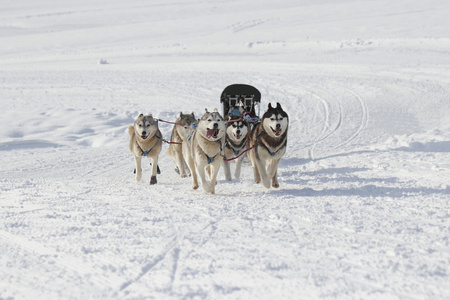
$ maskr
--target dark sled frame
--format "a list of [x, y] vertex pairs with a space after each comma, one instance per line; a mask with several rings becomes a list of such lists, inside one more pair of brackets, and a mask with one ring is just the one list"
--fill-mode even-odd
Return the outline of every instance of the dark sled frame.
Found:
[[[260, 113], [260, 108], [261, 94], [258, 89], [250, 85], [242, 84], [233, 84], [226, 87], [222, 92], [220, 100], [223, 106], [223, 116], [228, 116], [232, 109], [237, 108], [242, 101], [244, 108], [246, 112], [250, 113], [251, 117], [259, 117]], [[255, 105], [258, 104], [258, 111], [255, 111]]]

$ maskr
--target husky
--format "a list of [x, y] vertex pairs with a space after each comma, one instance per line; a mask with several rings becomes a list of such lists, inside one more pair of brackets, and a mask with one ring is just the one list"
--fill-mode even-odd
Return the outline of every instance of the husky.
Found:
[[157, 180], [156, 175], [158, 171], [158, 158], [162, 148], [162, 136], [157, 123], [151, 114], [147, 115], [140, 114], [133, 125], [129, 125], [128, 131], [130, 138], [129, 148], [135, 159], [135, 166], [136, 180], [140, 181], [142, 177], [141, 159], [144, 155], [152, 159], [152, 167], [150, 185], [156, 184]]
[[[225, 158], [230, 158], [239, 156], [236, 160], [236, 166], [234, 176], [237, 179], [239, 179], [241, 170], [242, 163], [244, 159], [244, 155], [241, 154], [246, 150], [246, 144], [247, 138], [249, 131], [249, 124], [245, 121], [242, 120], [242, 117], [232, 115], [234, 116], [226, 116], [226, 134], [225, 145], [224, 150]], [[232, 180], [231, 176], [230, 165], [229, 161], [225, 160], [223, 161], [225, 177], [228, 182]]]
[[[199, 121], [196, 129], [191, 136], [184, 141], [182, 147], [183, 153], [191, 173], [192, 179], [192, 185], [193, 189], [199, 188], [197, 177], [197, 173], [200, 178], [204, 191], [208, 193], [214, 194], [215, 190], [216, 180], [218, 172], [223, 160], [223, 147], [225, 140], [225, 122], [216, 108], [213, 113], [205, 109], [205, 113]], [[206, 179], [207, 173], [210, 179], [209, 184]]]
[[272, 187], [277, 188], [279, 187], [277, 176], [277, 171], [280, 160], [286, 151], [287, 139], [289, 120], [287, 113], [284, 111], [279, 103], [274, 109], [269, 102], [268, 109], [264, 114], [260, 123], [255, 124], [247, 141], [247, 148], [255, 147], [247, 153], [254, 170], [254, 179], [256, 183], [260, 183], [262, 178], [263, 184], [266, 188], [270, 188], [270, 180], [272, 180]]
[[193, 112], [190, 114], [183, 114], [181, 111], [178, 118], [175, 122], [170, 141], [173, 143], [180, 143], [178, 144], [170, 144], [167, 154], [172, 156], [173, 160], [180, 175], [183, 178], [187, 177], [186, 168], [186, 164], [184, 156], [183, 158], [182, 143], [185, 139], [186, 140], [192, 130], [192, 126], [196, 123], [196, 120]]

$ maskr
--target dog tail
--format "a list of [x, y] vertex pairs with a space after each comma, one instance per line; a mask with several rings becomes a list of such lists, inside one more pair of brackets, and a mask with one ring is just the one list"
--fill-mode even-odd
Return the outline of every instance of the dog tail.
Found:
[[128, 132], [130, 137], [133, 137], [134, 133], [134, 128], [131, 124], [128, 128]]

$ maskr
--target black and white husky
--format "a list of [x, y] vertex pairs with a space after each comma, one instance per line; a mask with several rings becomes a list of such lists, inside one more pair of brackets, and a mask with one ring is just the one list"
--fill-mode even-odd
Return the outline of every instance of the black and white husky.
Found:
[[[185, 140], [182, 145], [183, 155], [191, 172], [192, 178], [192, 186], [195, 190], [199, 187], [197, 179], [197, 172], [205, 192], [214, 194], [215, 192], [216, 179], [218, 172], [223, 160], [223, 147], [225, 140], [225, 124], [223, 119], [219, 112], [215, 108], [214, 112], [210, 112], [206, 111], [199, 121], [197, 128], [190, 137]], [[208, 183], [205, 176], [209, 174], [210, 182]]]
[[254, 179], [256, 183], [260, 183], [262, 178], [263, 184], [266, 188], [270, 188], [270, 181], [272, 181], [272, 187], [278, 188], [279, 186], [277, 175], [278, 166], [281, 158], [286, 151], [287, 139], [289, 120], [287, 113], [282, 108], [278, 102], [275, 108], [270, 104], [268, 105], [268, 109], [264, 114], [260, 123], [255, 124], [247, 141], [247, 148], [254, 146], [254, 148], [248, 152], [248, 156], [254, 168]]
[[[226, 160], [235, 157], [239, 157], [236, 160], [236, 166], [234, 176], [237, 179], [239, 179], [241, 170], [242, 163], [245, 156], [240, 154], [246, 150], [246, 146], [247, 138], [249, 131], [249, 126], [247, 122], [242, 120], [242, 117], [238, 116], [226, 116], [226, 138], [224, 150], [225, 156]], [[223, 160], [225, 177], [227, 181], [232, 181], [231, 174], [230, 165], [229, 161]]]

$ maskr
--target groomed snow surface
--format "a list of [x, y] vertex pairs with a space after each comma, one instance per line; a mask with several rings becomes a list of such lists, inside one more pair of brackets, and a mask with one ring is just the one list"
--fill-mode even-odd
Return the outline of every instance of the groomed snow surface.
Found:
[[[0, 299], [450, 299], [450, 2], [445, 0], [394, 1], [382, 0], [261, 1], [227, 0], [132, 1], [68, 0], [13, 0], [0, 3], [0, 165]], [[157, 185], [150, 186], [150, 165], [145, 159], [143, 180], [137, 183], [133, 176], [134, 160], [128, 149], [127, 128], [140, 113], [150, 113], [162, 120], [175, 121], [180, 111], [201, 116], [205, 109], [221, 108], [219, 95], [227, 85], [237, 83], [251, 84], [262, 92], [262, 109], [279, 101], [290, 116], [288, 148], [279, 168], [280, 189], [267, 189], [253, 182], [251, 164], [244, 163], [241, 179], [227, 182], [221, 169], [215, 195], [191, 189], [191, 178], [180, 178], [164, 144]], [[169, 139], [173, 125], [159, 122], [164, 138]]]

